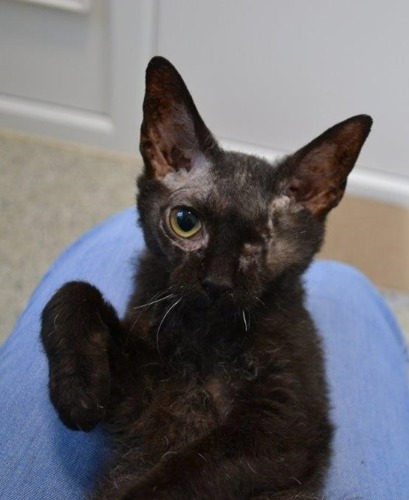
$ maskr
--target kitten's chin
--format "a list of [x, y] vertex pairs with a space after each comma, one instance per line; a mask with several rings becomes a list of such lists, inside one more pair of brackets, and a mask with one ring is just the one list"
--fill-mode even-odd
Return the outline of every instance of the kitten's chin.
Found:
[[195, 296], [191, 296], [186, 300], [186, 304], [190, 311], [199, 313], [206, 313], [220, 308], [223, 301], [222, 299], [212, 299], [205, 293], [202, 294], [199, 294]]

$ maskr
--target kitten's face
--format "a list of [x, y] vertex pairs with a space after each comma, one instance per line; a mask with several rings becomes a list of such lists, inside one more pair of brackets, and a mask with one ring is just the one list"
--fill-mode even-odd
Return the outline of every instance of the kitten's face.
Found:
[[277, 277], [290, 268], [304, 269], [321, 243], [322, 225], [318, 223], [285, 193], [285, 184], [277, 172], [278, 168], [254, 157], [232, 153], [223, 153], [217, 160], [209, 161], [202, 160], [189, 171], [182, 169], [177, 172], [170, 172], [160, 181], [161, 187], [142, 212], [146, 213], [145, 226], [150, 231], [155, 228], [153, 233], [154, 243], [166, 259], [173, 291], [190, 299], [201, 299], [209, 301], [229, 300], [242, 307], [249, 307], [261, 299], [264, 288]]
[[148, 67], [147, 82], [141, 138], [141, 149], [146, 168], [139, 182], [140, 192], [138, 204], [147, 244], [167, 266], [173, 291], [191, 300], [200, 299], [212, 303], [229, 300], [242, 307], [248, 307], [260, 300], [265, 289], [278, 278], [288, 272], [299, 274], [309, 263], [321, 244], [326, 213], [342, 198], [347, 177], [369, 132], [371, 119], [363, 115], [349, 119], [333, 127], [296, 153], [275, 165], [251, 156], [222, 151], [200, 117], [181, 77], [169, 62], [161, 58], [154, 58]]

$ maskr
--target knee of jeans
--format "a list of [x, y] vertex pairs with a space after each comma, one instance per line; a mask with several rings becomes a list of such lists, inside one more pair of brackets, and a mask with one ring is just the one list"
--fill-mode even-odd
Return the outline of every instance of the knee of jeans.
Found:
[[306, 274], [307, 287], [313, 289], [317, 292], [341, 295], [351, 293], [355, 293], [359, 292], [365, 294], [375, 295], [379, 295], [375, 287], [363, 273], [354, 267], [348, 264], [336, 261], [317, 260], [313, 264]]
[[330, 299], [332, 298], [339, 304], [341, 304], [349, 310], [361, 311], [362, 314], [370, 315], [374, 318], [385, 321], [389, 328], [387, 329], [394, 332], [395, 339], [398, 339], [400, 344], [404, 344], [403, 338], [398, 324], [396, 319], [380, 292], [370, 280], [360, 271], [349, 264], [333, 261], [316, 261], [311, 269], [307, 280], [308, 288], [313, 289], [312, 295], [325, 296]]

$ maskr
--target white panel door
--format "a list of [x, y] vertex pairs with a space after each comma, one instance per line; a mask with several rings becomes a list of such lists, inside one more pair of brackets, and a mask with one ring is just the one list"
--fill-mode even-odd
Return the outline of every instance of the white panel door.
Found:
[[[27, 1], [1, 0], [0, 8], [0, 127], [8, 128], [116, 150], [128, 153], [136, 153], [138, 146], [138, 133], [141, 117], [141, 105], [144, 87], [144, 69], [152, 51], [152, 31], [155, 12], [155, 3], [148, 0], [92, 0], [85, 2], [74, 0], [33, 0]], [[80, 7], [89, 3], [89, 10]]]

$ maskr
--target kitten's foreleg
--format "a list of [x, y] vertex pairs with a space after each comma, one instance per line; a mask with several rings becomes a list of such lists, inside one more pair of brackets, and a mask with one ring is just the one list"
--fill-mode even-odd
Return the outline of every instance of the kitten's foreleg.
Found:
[[112, 338], [118, 335], [121, 329], [121, 324], [113, 307], [105, 301], [98, 289], [86, 282], [69, 282], [59, 289], [46, 305], [42, 314], [41, 339], [48, 357], [50, 378], [49, 383], [50, 398], [62, 421], [69, 429], [89, 431], [103, 418], [110, 394], [111, 382], [109, 357]]

